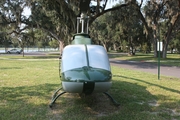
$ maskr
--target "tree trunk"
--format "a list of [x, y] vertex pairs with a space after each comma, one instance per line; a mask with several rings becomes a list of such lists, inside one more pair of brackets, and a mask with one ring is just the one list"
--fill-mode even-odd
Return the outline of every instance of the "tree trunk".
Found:
[[158, 28], [157, 24], [154, 25], [153, 36], [153, 42], [154, 46], [153, 44], [154, 48], [154, 56], [155, 58], [158, 57], [157, 50], [157, 44], [158, 40], [157, 33], [157, 26]]
[[24, 58], [24, 46], [22, 49], [23, 56]]
[[63, 50], [64, 46], [64, 42], [61, 40], [59, 40], [59, 44], [60, 56], [62, 55]]
[[117, 51], [117, 47], [115, 43], [113, 44], [113, 48], [116, 52]]
[[168, 44], [166, 44], [163, 46], [163, 50], [162, 57], [165, 58], [167, 57], [167, 50]]
[[154, 56], [156, 59], [157, 55], [157, 41], [154, 40], [153, 42], [154, 46], [153, 44], [154, 50]]
[[105, 47], [106, 53], [108, 50], [106, 44], [106, 42], [102, 42], [104, 49]]
[[170, 51], [171, 55], [173, 53], [173, 49], [175, 48], [171, 48]]
[[[169, 26], [168, 25], [168, 30], [166, 34], [164, 35], [167, 35], [163, 38], [165, 38], [163, 45], [164, 46], [163, 51], [163, 58], [166, 58], [167, 54], [166, 56], [167, 50], [167, 48], [169, 44], [171, 39], [170, 39], [173, 29], [175, 26], [177, 22], [180, 18], [180, 14], [178, 11], [176, 15], [175, 15], [171, 18], [171, 22]], [[180, 5], [180, 0], [179, 3]]]
[[8, 49], [9, 48], [5, 46], [5, 53], [7, 53]]

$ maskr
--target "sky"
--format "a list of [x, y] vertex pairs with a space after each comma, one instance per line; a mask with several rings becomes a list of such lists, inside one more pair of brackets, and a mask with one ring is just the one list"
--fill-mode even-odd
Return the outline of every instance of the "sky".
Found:
[[[120, 2], [117, 0], [113, 2], [111, 1], [107, 2], [106, 9], [108, 9], [112, 7], [112, 6], [117, 4], [118, 3]], [[96, 5], [98, 3], [91, 1], [91, 3]]]
[[30, 14], [31, 16], [31, 10], [27, 7], [26, 7], [23, 12], [23, 16], [24, 15], [28, 17]]
[[[112, 1], [114, 0], [110, 0], [107, 2], [106, 9], [107, 9], [111, 8], [118, 3], [120, 3], [118, 2], [123, 0], [116, 0]], [[140, 0], [136, 0], [140, 3], [142, 1]], [[95, 1], [94, 3], [96, 3]], [[145, 1], [146, 0], [144, 0], [144, 1]]]

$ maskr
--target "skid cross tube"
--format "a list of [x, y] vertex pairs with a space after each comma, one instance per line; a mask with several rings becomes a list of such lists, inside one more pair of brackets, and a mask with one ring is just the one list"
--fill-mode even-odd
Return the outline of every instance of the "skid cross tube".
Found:
[[60, 88], [56, 90], [53, 96], [50, 104], [49, 105], [49, 106], [51, 109], [53, 105], [57, 99], [59, 97], [65, 93], [67, 92], [64, 91], [58, 94], [58, 92], [63, 88]]

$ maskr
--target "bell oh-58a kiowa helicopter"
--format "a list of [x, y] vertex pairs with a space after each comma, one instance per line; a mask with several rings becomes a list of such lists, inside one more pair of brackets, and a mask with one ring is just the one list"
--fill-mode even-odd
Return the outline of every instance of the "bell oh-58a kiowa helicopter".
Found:
[[[64, 48], [63, 51], [61, 59], [60, 72], [60, 77], [62, 85], [62, 88], [59, 88], [54, 94], [51, 101], [50, 106], [51, 108], [57, 99], [59, 97], [65, 93], [76, 93], [88, 95], [94, 93], [101, 93], [101, 92], [105, 94], [111, 99], [114, 104], [118, 106], [119, 104], [106, 92], [111, 88], [112, 84], [112, 75], [108, 56], [106, 51], [103, 46], [97, 45], [93, 45], [90, 37], [88, 33], [89, 19], [89, 18], [85, 13], [81, 13], [80, 17], [77, 17], [77, 32], [73, 37], [72, 43]], [[63, 92], [59, 93], [60, 90], [63, 90]]]

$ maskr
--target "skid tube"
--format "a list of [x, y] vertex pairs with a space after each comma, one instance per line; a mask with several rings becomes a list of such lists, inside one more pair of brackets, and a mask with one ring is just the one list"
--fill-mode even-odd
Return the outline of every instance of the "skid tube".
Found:
[[53, 105], [57, 99], [57, 98], [66, 93], [65, 91], [62, 92], [58, 94], [58, 92], [63, 88], [60, 88], [56, 90], [53, 96], [50, 104], [49, 105], [49, 106], [51, 109]]
[[[51, 109], [53, 105], [57, 99], [58, 98], [62, 95], [66, 93], [65, 91], [62, 92], [58, 94], [58, 92], [63, 88], [60, 88], [56, 90], [53, 96], [50, 104], [49, 105], [49, 106]], [[115, 106], [119, 106], [120, 104], [114, 100], [114, 99], [109, 93], [105, 92], [103, 92], [107, 97], [108, 95], [108, 98], [112, 101]]]
[[105, 92], [103, 92], [104, 94], [108, 96], [111, 101], [112, 101], [115, 106], [119, 106], [120, 104], [116, 101], [114, 99], [109, 93]]

